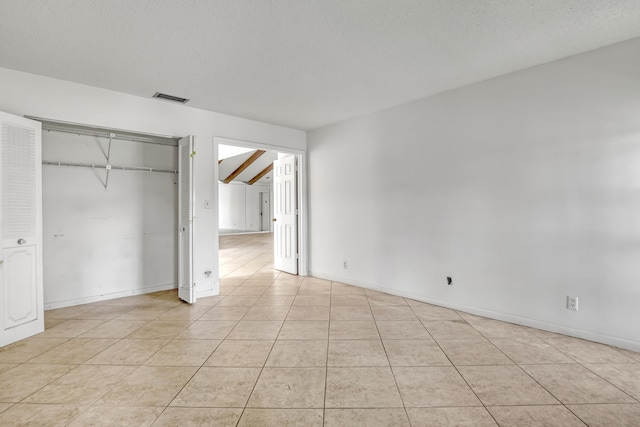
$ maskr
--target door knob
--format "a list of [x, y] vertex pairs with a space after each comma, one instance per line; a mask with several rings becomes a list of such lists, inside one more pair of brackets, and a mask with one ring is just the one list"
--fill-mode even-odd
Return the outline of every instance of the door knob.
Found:
[[275, 218], [273, 218], [272, 221], [275, 222], [278, 220]]
[[20, 245], [24, 245], [26, 242], [26, 240], [21, 238], [17, 240], [17, 244]]

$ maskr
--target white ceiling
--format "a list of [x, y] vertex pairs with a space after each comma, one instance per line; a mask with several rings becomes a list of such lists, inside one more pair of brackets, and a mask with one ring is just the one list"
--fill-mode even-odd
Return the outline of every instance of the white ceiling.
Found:
[[640, 0], [179, 0], [0, 0], [0, 66], [146, 97], [158, 91], [191, 99], [189, 106], [301, 129], [311, 129], [592, 49], [640, 36]]

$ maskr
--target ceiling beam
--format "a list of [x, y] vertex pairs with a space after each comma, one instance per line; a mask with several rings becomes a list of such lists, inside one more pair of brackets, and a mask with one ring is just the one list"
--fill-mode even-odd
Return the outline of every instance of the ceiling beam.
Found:
[[220, 159], [218, 162], [218, 164], [222, 163], [224, 159]]
[[273, 169], [273, 163], [271, 163], [265, 168], [249, 181], [248, 182], [249, 185], [252, 185], [259, 180]]
[[264, 150], [256, 150], [252, 155], [235, 170], [223, 181], [226, 185], [232, 181], [241, 173], [246, 169], [253, 163], [261, 156], [267, 151]]

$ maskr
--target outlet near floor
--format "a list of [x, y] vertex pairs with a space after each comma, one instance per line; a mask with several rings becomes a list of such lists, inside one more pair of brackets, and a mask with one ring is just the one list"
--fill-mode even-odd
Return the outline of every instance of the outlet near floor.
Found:
[[567, 309], [575, 311], [578, 311], [579, 307], [578, 302], [579, 304], [579, 300], [578, 297], [575, 297], [567, 296]]

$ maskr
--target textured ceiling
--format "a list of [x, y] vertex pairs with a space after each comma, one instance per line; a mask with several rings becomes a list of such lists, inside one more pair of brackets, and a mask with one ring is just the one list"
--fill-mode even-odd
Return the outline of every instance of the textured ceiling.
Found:
[[311, 129], [592, 49], [640, 36], [640, 0], [186, 0], [0, 0], [0, 66], [146, 97], [159, 91], [192, 99], [189, 106], [301, 129]]

